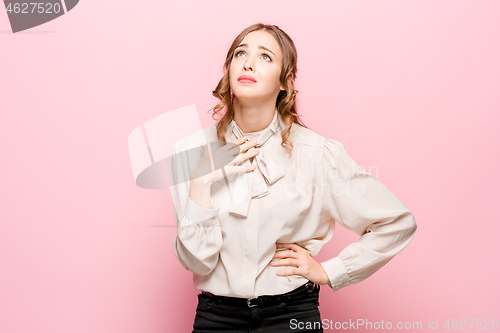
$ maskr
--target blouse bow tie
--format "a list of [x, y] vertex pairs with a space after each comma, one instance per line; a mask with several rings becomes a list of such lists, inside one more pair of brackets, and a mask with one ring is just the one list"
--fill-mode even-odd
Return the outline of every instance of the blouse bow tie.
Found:
[[[230, 195], [231, 199], [231, 207], [228, 213], [242, 218], [246, 218], [253, 199], [258, 199], [270, 194], [268, 187], [274, 184], [285, 175], [281, 167], [275, 161], [269, 152], [261, 149], [259, 153], [254, 157], [245, 161], [240, 165], [252, 165], [256, 163], [257, 167], [253, 172], [247, 173], [238, 173], [228, 176], [229, 181], [234, 182], [233, 193]], [[272, 140], [273, 134], [278, 133], [279, 123], [276, 110], [274, 119], [268, 127], [257, 139], [257, 144], [247, 151], [251, 151], [255, 148], [260, 148]], [[232, 130], [230, 134], [235, 140], [244, 136], [243, 132], [234, 121], [231, 122]], [[259, 171], [261, 174], [254, 174]]]

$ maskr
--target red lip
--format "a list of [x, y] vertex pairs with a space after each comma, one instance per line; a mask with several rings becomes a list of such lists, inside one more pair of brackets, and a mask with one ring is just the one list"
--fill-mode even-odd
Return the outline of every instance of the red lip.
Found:
[[257, 82], [256, 79], [253, 78], [253, 77], [245, 75], [241, 75], [243, 76], [238, 77], [238, 81], [247, 80], [251, 81], [255, 83]]

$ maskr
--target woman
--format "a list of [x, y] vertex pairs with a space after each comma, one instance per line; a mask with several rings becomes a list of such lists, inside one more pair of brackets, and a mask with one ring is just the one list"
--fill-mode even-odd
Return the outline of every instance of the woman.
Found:
[[[302, 124], [296, 112], [294, 81], [296, 76], [297, 53], [293, 42], [288, 35], [276, 26], [255, 24], [241, 32], [231, 46], [226, 58], [224, 75], [213, 94], [222, 101], [214, 108], [214, 115], [224, 112], [217, 124], [204, 129], [202, 137], [195, 135], [179, 140], [174, 146], [173, 173], [176, 179], [184, 178], [190, 181], [178, 181], [172, 192], [178, 228], [178, 232], [173, 242], [174, 252], [183, 267], [193, 272], [194, 287], [200, 291], [193, 332], [246, 332], [254, 330], [264, 332], [323, 332], [318, 305], [320, 285], [329, 285], [335, 292], [344, 287], [361, 282], [383, 266], [408, 244], [416, 232], [416, 224], [412, 214], [376, 177], [366, 172], [351, 159], [340, 142], [322, 137]], [[361, 236], [357, 242], [349, 245], [336, 257], [321, 263], [313, 258], [333, 235], [335, 221]], [[220, 144], [204, 146], [203, 154], [181, 154], [200, 146], [204, 141]]]

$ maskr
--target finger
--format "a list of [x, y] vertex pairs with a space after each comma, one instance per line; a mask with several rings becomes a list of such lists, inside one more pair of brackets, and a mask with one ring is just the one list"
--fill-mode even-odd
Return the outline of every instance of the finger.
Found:
[[242, 166], [240, 167], [244, 169], [240, 172], [249, 172], [253, 171], [258, 167], [255, 165], [250, 165], [246, 166]]
[[[235, 166], [259, 154], [261, 150], [250, 149], [252, 150], [245, 153], [241, 153], [247, 149], [240, 149], [240, 146], [226, 145], [225, 146], [217, 150], [216, 161], [215, 166], [217, 169], [223, 166], [227, 165], [231, 166]], [[233, 146], [228, 149], [229, 146]]]
[[232, 157], [230, 162], [226, 165], [229, 166], [236, 166], [241, 163], [244, 162], [244, 155], [240, 154], [236, 149], [236, 154], [234, 154], [231, 152], [232, 153]]
[[229, 176], [236, 173], [246, 173], [254, 171], [258, 167], [255, 165], [244, 165], [240, 166], [226, 166], [225, 168], [226, 176]]
[[233, 141], [232, 142], [232, 143], [240, 145], [240, 144], [245, 142], [249, 139], [245, 136], [241, 137]]
[[244, 161], [244, 155], [240, 154], [236, 154], [233, 159], [229, 164], [230, 166], [234, 166]]
[[290, 250], [285, 250], [283, 251], [279, 251], [275, 252], [275, 254], [273, 258], [298, 258], [297, 254], [294, 252]]
[[242, 138], [239, 139], [232, 142], [227, 142], [226, 144], [222, 144], [218, 143], [214, 144], [214, 148], [215, 148], [212, 152], [216, 161], [218, 166], [220, 167], [224, 165], [230, 164], [240, 153], [240, 146], [236, 142]]
[[244, 146], [249, 144], [248, 143], [250, 142], [246, 136], [241, 137], [231, 142], [232, 143], [238, 147]]
[[249, 159], [259, 154], [260, 153], [260, 149], [252, 149], [252, 150], [247, 152], [242, 155], [244, 161]]
[[228, 154], [231, 156], [236, 156], [239, 152], [239, 146], [233, 143], [234, 142], [228, 142], [230, 143], [222, 144], [218, 143], [214, 144], [216, 148], [214, 152], [217, 156], [224, 156]]
[[257, 141], [253, 140], [254, 141], [248, 141], [241, 145], [240, 146], [240, 152], [244, 152], [252, 148], [257, 145]]
[[219, 169], [231, 163], [239, 153], [239, 147], [233, 144], [226, 144], [218, 148], [216, 144], [211, 147], [211, 152], [214, 164], [214, 169]]
[[260, 149], [250, 148], [252, 149], [245, 151], [247, 152], [242, 152], [237, 156], [243, 156], [244, 161], [245, 160], [256, 155], [260, 152]]
[[298, 269], [296, 268], [291, 268], [293, 269], [289, 269], [277, 272], [278, 277], [279, 276], [283, 276], [292, 275], [298, 274]]
[[298, 260], [289, 258], [285, 258], [287, 259], [272, 260], [270, 263], [270, 265], [275, 266], [294, 266], [298, 268], [299, 266]]
[[288, 245], [294, 244], [296, 243], [278, 243], [280, 242], [276, 243], [278, 247], [288, 247]]
[[243, 162], [259, 154], [261, 150], [257, 149], [253, 149], [250, 151], [245, 152], [247, 153], [237, 154], [229, 164], [233, 166]]
[[302, 250], [304, 250], [304, 249], [295, 243], [286, 243], [281, 245], [284, 245], [282, 246], [278, 246], [281, 247], [287, 247], [292, 249], [293, 251], [298, 252]]

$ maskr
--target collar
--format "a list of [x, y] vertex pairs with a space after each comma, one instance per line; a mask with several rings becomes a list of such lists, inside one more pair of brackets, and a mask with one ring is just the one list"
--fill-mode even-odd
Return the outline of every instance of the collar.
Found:
[[[284, 173], [274, 160], [270, 153], [264, 149], [261, 149], [259, 154], [254, 157], [252, 161], [248, 160], [244, 161], [242, 165], [256, 164], [257, 168], [253, 172], [247, 173], [237, 173], [227, 177], [231, 182], [235, 181], [232, 192], [227, 182], [226, 183], [231, 200], [231, 207], [228, 213], [241, 218], [246, 218], [253, 200], [262, 198], [270, 194], [269, 187], [285, 176]], [[275, 114], [273, 119], [266, 129], [262, 131], [257, 140], [257, 144], [255, 148], [261, 148], [267, 143], [271, 142], [271, 138], [276, 135], [279, 135], [283, 127], [279, 115], [277, 108], [275, 108]], [[243, 132], [233, 119], [227, 129], [226, 134], [226, 141], [233, 141], [244, 136]], [[254, 148], [249, 148], [250, 152]]]

